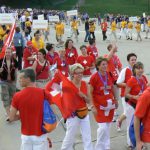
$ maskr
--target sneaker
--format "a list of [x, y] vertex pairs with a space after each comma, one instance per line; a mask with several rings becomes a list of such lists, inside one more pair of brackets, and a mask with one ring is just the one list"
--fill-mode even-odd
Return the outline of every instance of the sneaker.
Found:
[[121, 121], [117, 120], [116, 125], [117, 127], [117, 131], [120, 132], [121, 130]]

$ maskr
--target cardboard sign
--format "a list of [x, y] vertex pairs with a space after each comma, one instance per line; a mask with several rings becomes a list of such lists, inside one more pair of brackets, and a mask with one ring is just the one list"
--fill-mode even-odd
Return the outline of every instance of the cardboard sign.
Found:
[[143, 12], [143, 17], [146, 18], [146, 14], [144, 13]]
[[14, 18], [12, 13], [0, 13], [0, 24], [13, 24], [15, 20], [15, 18]]
[[48, 20], [33, 20], [33, 23], [32, 28], [35, 29], [47, 29], [48, 27]]
[[49, 21], [52, 22], [59, 22], [59, 16], [57, 15], [53, 16], [49, 16]]
[[32, 8], [27, 8], [27, 12], [28, 10], [29, 12], [32, 11]]
[[67, 16], [77, 16], [78, 15], [78, 11], [76, 10], [70, 10], [72, 11], [67, 11]]
[[44, 15], [42, 14], [43, 15], [38, 15], [38, 20], [44, 20]]
[[134, 17], [129, 17], [129, 21], [134, 22], [140, 21], [139, 20], [136, 16]]

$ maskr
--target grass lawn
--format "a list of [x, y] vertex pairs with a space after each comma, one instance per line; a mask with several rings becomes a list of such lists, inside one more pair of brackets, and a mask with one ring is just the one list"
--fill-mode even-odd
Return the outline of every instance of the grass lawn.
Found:
[[144, 12], [148, 13], [148, 1], [150, 2], [150, 0], [89, 0], [85, 0], [85, 2], [84, 6], [81, 6], [80, 11], [86, 11], [90, 13], [90, 15], [94, 15], [95, 13], [99, 13], [103, 14], [108, 13], [113, 13], [118, 14], [118, 13], [122, 14], [135, 15], [140, 15]]

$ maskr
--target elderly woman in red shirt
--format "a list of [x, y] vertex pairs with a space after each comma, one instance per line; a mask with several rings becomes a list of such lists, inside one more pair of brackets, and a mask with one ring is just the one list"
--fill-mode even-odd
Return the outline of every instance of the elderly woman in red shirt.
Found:
[[32, 66], [36, 73], [36, 83], [38, 87], [43, 88], [44, 88], [46, 84], [49, 80], [50, 76], [50, 70], [49, 72], [50, 65], [46, 58], [46, 53], [45, 49], [40, 49], [38, 52], [38, 57], [36, 61], [34, 62], [33, 66]]

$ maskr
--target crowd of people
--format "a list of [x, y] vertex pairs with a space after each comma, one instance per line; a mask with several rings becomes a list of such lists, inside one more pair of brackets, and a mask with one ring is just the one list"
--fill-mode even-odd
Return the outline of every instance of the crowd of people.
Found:
[[[15, 33], [10, 47], [7, 47], [5, 51], [5, 56], [0, 61], [0, 65], [1, 95], [4, 107], [6, 111], [8, 122], [19, 120], [21, 121], [21, 137], [22, 141], [21, 148], [23, 150], [48, 150], [48, 145], [47, 134], [44, 134], [41, 129], [42, 123], [43, 101], [45, 96], [50, 105], [55, 104], [53, 96], [50, 92], [57, 87], [60, 86], [60, 90], [62, 94], [70, 94], [69, 90], [63, 89], [63, 79], [67, 80], [72, 86], [68, 87], [75, 87], [78, 92], [72, 92], [73, 97], [70, 97], [74, 107], [72, 112], [64, 118], [66, 125], [66, 133], [62, 145], [61, 150], [72, 150], [78, 128], [80, 127], [81, 131], [84, 150], [110, 150], [110, 129], [116, 109], [117, 110], [120, 97], [121, 97], [123, 108], [122, 113], [117, 120], [116, 124], [118, 132], [121, 130], [122, 123], [126, 118], [127, 124], [127, 139], [128, 149], [130, 150], [134, 149], [131, 141], [129, 137], [129, 128], [133, 115], [135, 119], [134, 123], [136, 140], [137, 144], [136, 149], [140, 150], [144, 147], [148, 150], [150, 150], [150, 128], [149, 124], [150, 118], [150, 98], [149, 100], [150, 91], [149, 87], [150, 83], [144, 74], [144, 66], [142, 62], [137, 61], [138, 56], [134, 53], [129, 53], [127, 56], [128, 67], [123, 68], [120, 58], [116, 54], [118, 48], [116, 44], [108, 44], [107, 48], [108, 53], [103, 56], [100, 56], [96, 43], [96, 37], [94, 33], [96, 26], [95, 21], [90, 21], [87, 15], [85, 19], [85, 31], [86, 33], [84, 41], [89, 43], [80, 46], [81, 53], [77, 50], [76, 45], [70, 37], [64, 41], [63, 38], [64, 31], [65, 26], [63, 21], [59, 21], [55, 26], [57, 44], [49, 43], [49, 29], [39, 30], [33, 33], [32, 28], [32, 20], [30, 20], [31, 13], [27, 11], [23, 11], [18, 19], [20, 26], [15, 27]], [[116, 28], [120, 28], [120, 39], [124, 33], [127, 40], [133, 40], [132, 32], [134, 26], [137, 32], [137, 40], [142, 40], [140, 33], [141, 31], [141, 23], [138, 21], [135, 26], [125, 17], [121, 18], [121, 21], [117, 21], [116, 17], [109, 18], [105, 17], [102, 22], [99, 14], [98, 24], [101, 28], [104, 42], [107, 38], [107, 29], [110, 25], [111, 31], [111, 36], [112, 34], [117, 42]], [[98, 126], [97, 133], [97, 140], [94, 148], [91, 139], [91, 134], [90, 119], [87, 111], [92, 111], [96, 122]], [[11, 25], [2, 25], [0, 28], [0, 34], [1, 48], [3, 46], [11, 28]], [[76, 42], [78, 42], [79, 31], [78, 29], [79, 21], [77, 17], [73, 17], [70, 24], [72, 31], [71, 37], [75, 35]], [[146, 18], [146, 38], [148, 38], [148, 33], [150, 30], [150, 19]], [[143, 123], [144, 129], [141, 136], [139, 130], [141, 121]], [[56, 53], [55, 46], [61, 46], [64, 45], [64, 47]], [[16, 85], [17, 78], [18, 78], [21, 88], [17, 90]], [[64, 106], [62, 109], [66, 111], [70, 111], [70, 108]], [[18, 75], [18, 69], [20, 72]], [[119, 92], [121, 88], [121, 93]]]

